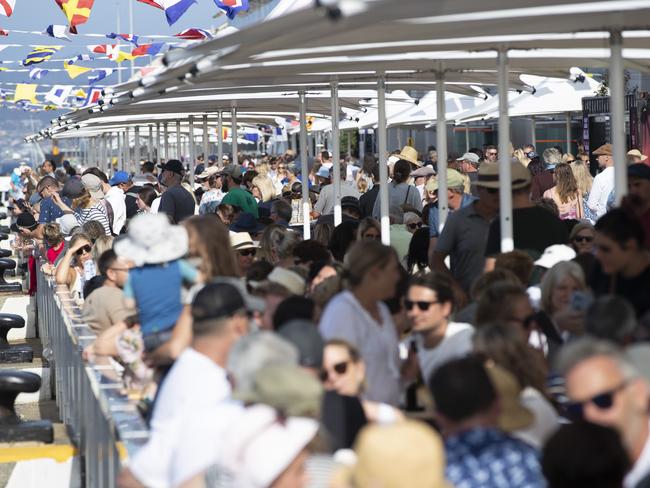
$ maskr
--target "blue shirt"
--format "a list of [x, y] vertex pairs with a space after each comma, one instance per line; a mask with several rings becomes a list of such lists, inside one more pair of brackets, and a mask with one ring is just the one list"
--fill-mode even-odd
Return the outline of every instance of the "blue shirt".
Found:
[[[39, 223], [42, 224], [55, 222], [56, 219], [63, 216], [64, 212], [54, 203], [51, 197], [49, 197], [42, 200], [40, 204]], [[62, 196], [61, 197], [62, 200], [66, 205], [71, 206], [71, 202], [69, 198]]]
[[197, 278], [197, 270], [183, 260], [176, 260], [168, 263], [147, 265], [130, 269], [127, 281], [124, 287], [124, 293], [127, 298], [135, 299], [140, 321], [141, 333], [145, 336], [171, 329], [175, 324], [182, 311], [181, 288], [184, 281], [195, 282]]
[[[437, 237], [439, 236], [439, 209], [437, 205], [431, 206], [429, 210], [429, 234], [430, 238]], [[463, 208], [468, 206], [478, 199], [471, 194], [463, 193], [460, 208]], [[453, 210], [449, 208], [449, 213], [453, 212]]]
[[445, 447], [447, 459], [446, 476], [450, 483], [456, 488], [542, 488], [547, 486], [541, 471], [538, 452], [534, 448], [523, 442], [513, 438], [501, 431], [493, 428], [477, 428], [445, 439]]

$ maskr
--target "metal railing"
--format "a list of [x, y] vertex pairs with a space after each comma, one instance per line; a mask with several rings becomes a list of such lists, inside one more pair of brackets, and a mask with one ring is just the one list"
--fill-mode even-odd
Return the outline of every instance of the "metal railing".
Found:
[[78, 449], [82, 461], [83, 485], [90, 487], [115, 487], [117, 475], [124, 461], [134, 454], [148, 440], [148, 429], [133, 400], [128, 399], [122, 392], [123, 386], [118, 371], [107, 357], [103, 363], [85, 361], [82, 357], [83, 349], [95, 339], [96, 335], [83, 321], [81, 310], [71, 297], [67, 286], [56, 285], [52, 278], [43, 274], [37, 265], [37, 321], [44, 350], [44, 355], [50, 362], [51, 373], [54, 379], [54, 390], [61, 417], [73, 442]]

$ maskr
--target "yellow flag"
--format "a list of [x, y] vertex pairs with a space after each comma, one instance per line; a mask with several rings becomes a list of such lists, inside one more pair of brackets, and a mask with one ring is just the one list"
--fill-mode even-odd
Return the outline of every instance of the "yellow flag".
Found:
[[34, 103], [37, 102], [36, 96], [36, 92], [37, 84], [17, 84], [14, 97], [14, 101], [16, 102], [24, 100]]
[[69, 63], [70, 62], [64, 62], [64, 67], [71, 79], [74, 79], [80, 75], [85, 73], [91, 71], [91, 68], [88, 68]]
[[75, 94], [75, 97], [79, 100], [83, 100], [87, 98], [87, 94], [86, 93], [83, 89], [79, 89]]
[[123, 52], [124, 51], [119, 51], [118, 56], [115, 62], [120, 63], [126, 60], [131, 60], [135, 59], [136, 56], [134, 56], [129, 53]]

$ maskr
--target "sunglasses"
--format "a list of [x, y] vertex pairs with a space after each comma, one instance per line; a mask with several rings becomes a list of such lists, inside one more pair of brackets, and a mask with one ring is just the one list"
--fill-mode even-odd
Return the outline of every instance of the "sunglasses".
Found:
[[577, 235], [579, 236], [574, 237], [574, 241], [579, 242], [586, 242], [588, 243], [593, 242], [594, 238], [591, 236], [581, 236]]
[[418, 229], [422, 227], [422, 222], [417, 222], [419, 223], [411, 223], [407, 224], [407, 227], [410, 229]]
[[496, 156], [497, 154], [497, 152], [489, 152], [485, 154], [488, 156]]
[[75, 252], [75, 255], [79, 256], [85, 253], [90, 253], [92, 249], [93, 248], [89, 245], [85, 245], [79, 249]]
[[405, 298], [404, 305], [406, 310], [410, 311], [416, 306], [422, 311], [427, 311], [432, 305], [440, 303], [439, 301], [412, 301]]
[[584, 419], [584, 405], [591, 403], [601, 410], [608, 410], [613, 406], [615, 399], [615, 395], [622, 390], [628, 385], [628, 381], [624, 381], [621, 385], [611, 390], [599, 394], [580, 402], [571, 402], [566, 405], [566, 408], [568, 416], [575, 421], [582, 420]]
[[246, 249], [238, 251], [239, 255], [244, 256], [255, 256], [257, 251], [256, 249], [252, 248], [250, 249]]
[[[344, 361], [334, 365], [332, 369], [338, 376], [343, 375], [347, 372], [348, 368], [349, 361]], [[320, 378], [322, 382], [326, 382], [329, 378], [330, 373], [327, 369], [322, 369], [320, 373]]]

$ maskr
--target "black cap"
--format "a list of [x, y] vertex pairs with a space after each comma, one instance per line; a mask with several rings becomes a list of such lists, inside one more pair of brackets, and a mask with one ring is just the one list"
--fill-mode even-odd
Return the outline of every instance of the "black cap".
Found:
[[209, 320], [214, 320], [232, 317], [237, 312], [246, 309], [245, 301], [237, 287], [231, 284], [225, 283], [209, 283], [200, 290], [195, 297], [192, 304], [192, 314], [193, 320], [198, 322]]
[[158, 167], [165, 171], [170, 171], [178, 174], [182, 176], [185, 171], [183, 164], [178, 160], [172, 159], [163, 164], [159, 164]]
[[61, 192], [62, 196], [72, 199], [78, 198], [84, 194], [85, 190], [82, 182], [80, 178], [70, 178], [65, 184]]
[[323, 359], [324, 342], [318, 330], [317, 326], [308, 320], [300, 319], [294, 319], [281, 326], [277, 334], [295, 346], [299, 353], [299, 365], [304, 367], [317, 368], [321, 367]]
[[628, 166], [627, 171], [628, 177], [635, 178], [645, 179], [650, 180], [650, 167], [644, 163], [635, 163]]
[[350, 208], [355, 209], [360, 212], [360, 208], [359, 201], [356, 197], [350, 196], [346, 196], [341, 199], [341, 208]]
[[24, 213], [19, 214], [16, 220], [15, 224], [12, 225], [11, 228], [15, 233], [20, 229], [24, 229], [31, 230], [35, 229], [38, 225], [38, 223], [33, 216], [33, 215], [27, 212], [22, 212]]

